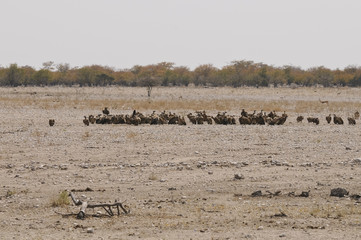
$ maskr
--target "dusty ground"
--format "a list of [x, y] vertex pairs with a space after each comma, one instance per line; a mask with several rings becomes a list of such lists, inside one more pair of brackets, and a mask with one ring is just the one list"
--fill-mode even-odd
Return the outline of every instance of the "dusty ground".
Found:
[[[354, 159], [361, 158], [361, 130], [359, 121], [355, 126], [327, 124], [324, 117], [330, 113], [336, 113], [345, 119], [361, 108], [361, 89], [333, 89], [311, 88], [306, 89], [198, 88], [154, 88], [151, 99], [147, 99], [145, 88], [0, 88], [0, 239], [361, 239], [361, 203], [357, 199], [330, 197], [331, 188], [341, 187], [346, 189], [352, 194], [361, 194], [361, 162]], [[231, 114], [240, 115], [241, 109], [287, 112], [289, 116], [284, 126], [230, 126], [210, 125], [164, 126], [92, 125], [86, 127], [82, 122], [83, 115], [100, 113], [104, 106], [109, 106], [111, 113], [130, 113], [134, 107], [145, 113], [166, 110], [184, 114], [204, 109], [213, 116], [219, 111], [226, 111]], [[103, 213], [98, 217], [89, 216], [84, 220], [75, 219], [80, 208], [72, 204], [52, 208], [51, 204], [63, 190], [84, 189], [88, 187], [96, 191], [75, 193], [92, 203], [123, 201], [131, 210], [131, 214], [107, 218], [103, 209], [89, 210], [89, 214]], [[318, 126], [306, 123], [296, 123], [296, 117], [300, 115], [320, 117], [321, 122]], [[263, 197], [251, 197], [252, 192], [262, 190]], [[48, 118], [54, 118], [56, 122], [54, 128], [48, 125]], [[309, 197], [297, 197], [304, 191], [309, 191]], [[271, 196], [275, 191], [281, 191], [278, 196]], [[242, 175], [242, 179], [235, 179], [235, 174]], [[330, 103], [321, 104], [320, 99]]]

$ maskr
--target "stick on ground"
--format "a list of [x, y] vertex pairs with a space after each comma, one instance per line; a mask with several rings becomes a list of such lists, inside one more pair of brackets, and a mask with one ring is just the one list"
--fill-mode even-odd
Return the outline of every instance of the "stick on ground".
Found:
[[114, 216], [114, 214], [112, 210], [112, 207], [116, 207], [117, 209], [117, 214], [120, 215], [120, 211], [119, 208], [121, 208], [125, 214], [129, 214], [129, 210], [126, 210], [122, 204], [123, 203], [117, 202], [116, 202], [112, 204], [89, 204], [86, 202], [82, 202], [81, 200], [77, 199], [73, 192], [70, 192], [69, 194], [72, 200], [76, 206], [82, 205], [80, 211], [77, 216], [78, 219], [84, 219], [85, 217], [85, 210], [88, 208], [92, 208], [101, 207], [106, 211], [109, 216]]

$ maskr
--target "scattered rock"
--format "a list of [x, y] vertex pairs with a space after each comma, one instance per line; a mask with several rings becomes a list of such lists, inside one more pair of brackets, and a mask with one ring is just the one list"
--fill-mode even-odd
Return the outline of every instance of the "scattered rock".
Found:
[[357, 194], [354, 194], [350, 196], [351, 199], [358, 200], [361, 198], [361, 196]]
[[279, 214], [275, 214], [272, 216], [271, 217], [271, 218], [276, 217], [287, 217], [287, 215], [285, 213], [281, 212]]
[[352, 163], [355, 164], [361, 164], [361, 158], [356, 158], [352, 160]]
[[63, 170], [67, 170], [68, 168], [68, 166], [64, 164], [62, 165], [60, 165], [60, 169]]
[[265, 191], [271, 195], [269, 196], [279, 196], [281, 192], [279, 189], [278, 191], [274, 192], [276, 193], [269, 192], [271, 191]]
[[241, 174], [235, 174], [234, 177], [234, 179], [239, 180], [246, 178]]
[[94, 233], [94, 229], [92, 228], [87, 228], [87, 233]]
[[253, 197], [255, 197], [262, 196], [262, 192], [263, 191], [259, 190], [254, 192], [250, 195]]
[[343, 197], [346, 195], [350, 194], [349, 193], [346, 189], [342, 188], [335, 188], [331, 190], [331, 192], [330, 196]]
[[308, 192], [304, 191], [298, 196], [301, 197], [309, 197], [309, 192], [311, 191], [306, 191]]

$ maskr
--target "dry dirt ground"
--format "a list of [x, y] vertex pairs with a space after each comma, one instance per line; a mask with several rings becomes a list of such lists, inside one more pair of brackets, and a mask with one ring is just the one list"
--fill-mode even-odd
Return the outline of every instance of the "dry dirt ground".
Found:
[[[354, 126], [348, 125], [346, 118], [361, 110], [361, 89], [341, 88], [324, 89], [320, 88], [259, 88], [154, 88], [149, 100], [145, 88], [68, 88], [62, 87], [20, 88], [0, 88], [0, 239], [361, 239], [361, 201], [348, 196], [341, 198], [329, 196], [331, 189], [341, 187], [349, 191], [349, 195], [361, 194], [360, 184], [361, 180], [361, 122]], [[164, 110], [184, 114], [198, 110], [205, 110], [211, 115], [216, 115], [219, 110], [239, 116], [242, 109], [286, 112], [289, 117], [283, 126], [199, 125], [174, 126], [168, 125], [95, 125], [85, 126], [82, 121], [84, 115], [99, 114], [106, 105], [113, 114], [131, 113], [134, 108], [145, 113]], [[130, 207], [130, 214], [108, 217], [102, 208], [87, 211], [88, 215], [84, 220], [75, 219], [80, 207], [73, 204], [55, 207], [51, 206], [64, 190], [83, 190], [90, 187], [94, 192], [75, 192], [76, 196], [91, 203], [111, 203], [118, 200]], [[345, 125], [326, 124], [325, 116], [330, 113], [335, 113], [344, 119]], [[297, 115], [320, 117], [320, 125], [296, 122]], [[261, 190], [263, 196], [251, 197], [252, 192]], [[51, 127], [47, 123], [50, 118], [55, 119], [55, 126]], [[301, 192], [309, 192], [309, 197], [300, 197]], [[234, 178], [237, 173], [240, 179]]]

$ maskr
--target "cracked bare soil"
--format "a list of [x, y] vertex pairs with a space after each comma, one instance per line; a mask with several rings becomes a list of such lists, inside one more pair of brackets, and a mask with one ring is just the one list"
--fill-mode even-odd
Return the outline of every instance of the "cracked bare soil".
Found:
[[[29, 88], [0, 88], [0, 115], [0, 239], [361, 239], [361, 202], [356, 198], [330, 196], [331, 188], [343, 187], [352, 194], [360, 194], [361, 170], [361, 130], [359, 121], [355, 126], [348, 125], [346, 118], [361, 108], [361, 89], [285, 88], [254, 89], [250, 88], [155, 88], [148, 100], [145, 88], [65, 88], [61, 87]], [[131, 113], [134, 108], [145, 113], [167, 110], [185, 115], [196, 110], [205, 110], [211, 115], [216, 115], [219, 110], [239, 116], [242, 108], [250, 112], [257, 110], [286, 112], [289, 117], [283, 126], [192, 125], [188, 121], [186, 126], [170, 125], [91, 125], [87, 127], [81, 122], [84, 115], [101, 113], [101, 109], [106, 106], [110, 108], [111, 113]], [[78, 197], [92, 203], [111, 203], [118, 200], [130, 207], [130, 214], [108, 217], [103, 209], [88, 210], [85, 220], [75, 219], [80, 207], [71, 203], [66, 206], [52, 207], [51, 203], [64, 190], [83, 190], [89, 187], [94, 192], [75, 192]], [[335, 113], [344, 118], [345, 125], [327, 124], [325, 118], [329, 113]], [[320, 117], [320, 125], [296, 122], [297, 115]], [[252, 193], [261, 190], [263, 196], [251, 197]], [[50, 118], [56, 119], [52, 128], [47, 123]], [[309, 192], [309, 197], [300, 197], [301, 192]], [[320, 103], [320, 99], [329, 101], [328, 105]]]

